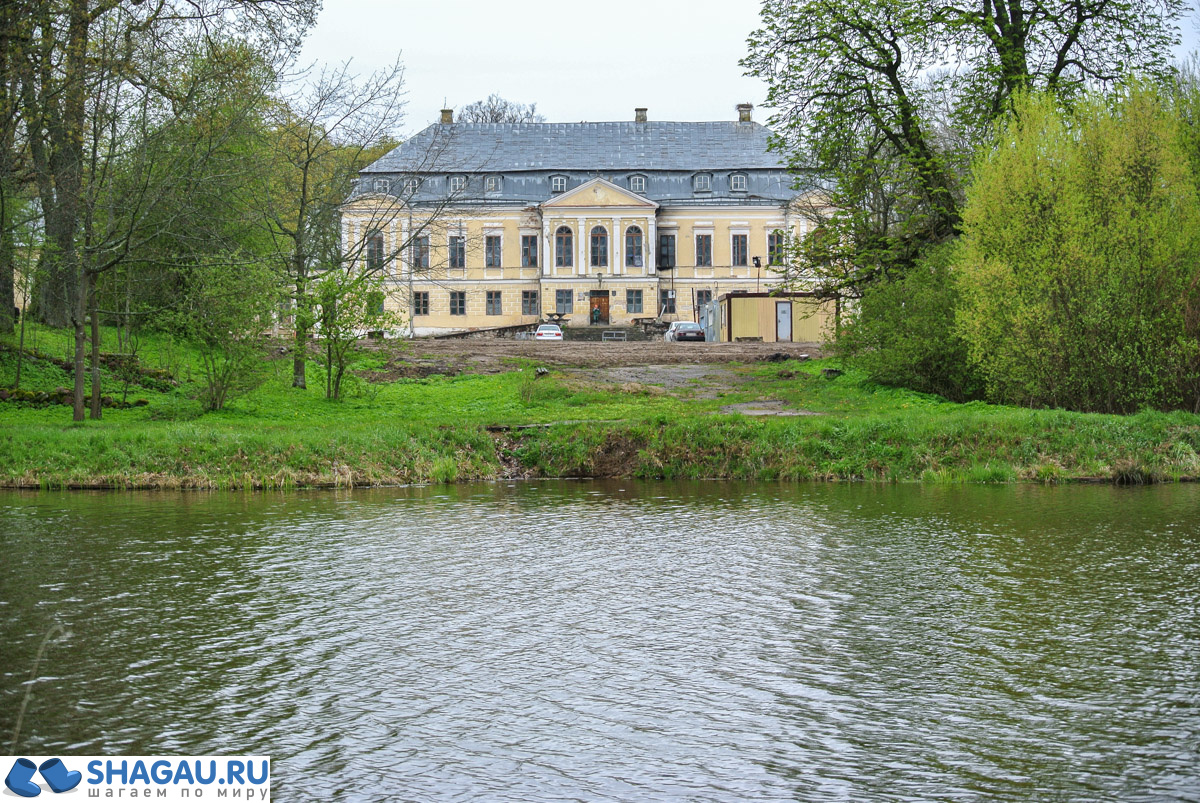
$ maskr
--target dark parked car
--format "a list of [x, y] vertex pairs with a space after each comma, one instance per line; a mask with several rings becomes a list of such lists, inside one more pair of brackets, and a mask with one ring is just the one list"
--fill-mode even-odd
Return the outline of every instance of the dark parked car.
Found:
[[676, 321], [671, 324], [664, 336], [664, 341], [669, 342], [694, 341], [703, 342], [706, 340], [705, 333], [698, 323], [683, 321]]

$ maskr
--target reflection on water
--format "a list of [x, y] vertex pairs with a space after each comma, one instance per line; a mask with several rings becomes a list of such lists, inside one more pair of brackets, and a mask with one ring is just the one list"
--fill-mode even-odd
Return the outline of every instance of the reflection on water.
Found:
[[17, 745], [23, 754], [270, 754], [278, 799], [425, 800], [665, 800], [1198, 799], [1200, 790], [1200, 488], [908, 487], [551, 482], [543, 483], [277, 495], [167, 494], [0, 494], [0, 738], [9, 740], [39, 644], [55, 622], [72, 633], [48, 647]]

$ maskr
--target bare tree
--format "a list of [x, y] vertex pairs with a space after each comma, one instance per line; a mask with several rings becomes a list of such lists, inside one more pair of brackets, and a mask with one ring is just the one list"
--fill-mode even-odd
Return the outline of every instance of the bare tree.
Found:
[[545, 123], [545, 117], [536, 111], [536, 103], [526, 105], [505, 99], [496, 94], [491, 94], [487, 99], [474, 102], [462, 108], [458, 114], [458, 119], [465, 123]]

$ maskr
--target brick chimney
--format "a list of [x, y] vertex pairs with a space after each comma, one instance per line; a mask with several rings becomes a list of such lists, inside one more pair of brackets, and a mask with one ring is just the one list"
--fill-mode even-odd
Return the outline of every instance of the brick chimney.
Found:
[[635, 109], [635, 122], [639, 123], [643, 123], [647, 122], [647, 107], [639, 107]]
[[751, 118], [753, 107], [753, 105], [748, 103], [742, 103], [737, 105], [737, 109], [739, 117], [739, 122], [746, 123], [751, 122]]
[[453, 123], [453, 109], [441, 109], [441, 124], [448, 125]]

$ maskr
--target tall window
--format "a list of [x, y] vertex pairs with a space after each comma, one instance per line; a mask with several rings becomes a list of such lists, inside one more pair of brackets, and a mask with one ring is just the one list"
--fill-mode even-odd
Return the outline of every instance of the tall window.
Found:
[[784, 235], [779, 230], [768, 234], [768, 265], [783, 265], [784, 252]]
[[561, 267], [569, 267], [573, 265], [573, 238], [571, 229], [565, 226], [557, 229], [555, 238], [556, 244], [555, 265]]
[[426, 291], [418, 291], [413, 293], [413, 316], [425, 316], [429, 315], [429, 293]]
[[676, 264], [676, 235], [672, 234], [659, 234], [659, 250], [658, 267], [665, 269], [675, 268]]
[[712, 289], [702, 289], [696, 291], [695, 300], [695, 304], [698, 309], [711, 302], [713, 293]]
[[428, 236], [419, 236], [413, 240], [412, 249], [412, 265], [414, 269], [425, 269], [429, 268], [429, 260], [430, 248]]
[[629, 179], [630, 191], [637, 193], [645, 193], [645, 177], [638, 175], [636, 176], [631, 176]]
[[712, 266], [712, 234], [697, 234], [695, 238], [696, 244], [696, 266]]
[[643, 267], [643, 237], [641, 229], [636, 226], [631, 226], [626, 230], [625, 239], [625, 265], [632, 267]]
[[747, 175], [739, 173], [733, 173], [730, 178], [730, 187], [732, 192], [745, 192], [747, 189]]
[[540, 314], [538, 302], [538, 291], [522, 291], [522, 315], [536, 315]]
[[366, 267], [368, 271], [376, 272], [382, 270], [384, 258], [384, 241], [382, 233], [376, 231], [370, 233], [367, 238], [366, 245]]
[[556, 312], [560, 314], [567, 314], [573, 312], [573, 291], [569, 289], [560, 289], [555, 292], [556, 308]]
[[731, 239], [732, 253], [732, 265], [737, 266], [748, 266], [748, 234], [734, 234]]
[[488, 235], [485, 239], [485, 267], [500, 267], [502, 264], [502, 238], [498, 235]]
[[456, 235], [449, 237], [449, 267], [454, 268], [465, 268], [465, 236]]
[[596, 226], [591, 230], [590, 245], [590, 265], [593, 267], [607, 267], [608, 263], [608, 242], [607, 231], [601, 226]]
[[485, 312], [488, 315], [502, 315], [502, 296], [501, 291], [486, 291]]
[[466, 315], [466, 291], [452, 291], [449, 293], [450, 305], [450, 315]]
[[521, 261], [522, 267], [538, 267], [538, 243], [539, 237], [536, 235], [522, 235], [521, 240]]
[[660, 292], [660, 314], [672, 314], [676, 313], [675, 298], [674, 290], [663, 289]]
[[567, 180], [565, 176], [553, 176], [551, 179], [551, 193], [560, 193], [565, 192]]
[[626, 308], [628, 313], [643, 313], [643, 290], [626, 290]]
[[449, 187], [451, 192], [460, 192], [464, 190], [466, 186], [467, 180], [465, 176], [457, 175], [459, 176], [451, 176], [449, 180]]

